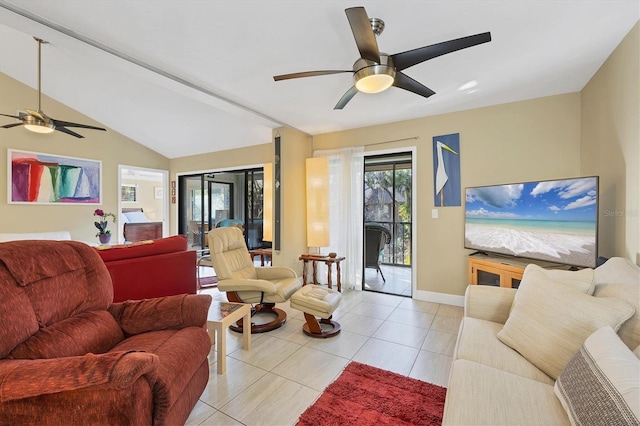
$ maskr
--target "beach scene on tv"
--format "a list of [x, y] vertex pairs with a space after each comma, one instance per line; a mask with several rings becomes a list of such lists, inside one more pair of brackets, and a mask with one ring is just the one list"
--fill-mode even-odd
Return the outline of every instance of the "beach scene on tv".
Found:
[[465, 207], [465, 247], [476, 250], [542, 260], [576, 266], [594, 267], [597, 255], [597, 217], [598, 181], [597, 177], [569, 179], [467, 188]]

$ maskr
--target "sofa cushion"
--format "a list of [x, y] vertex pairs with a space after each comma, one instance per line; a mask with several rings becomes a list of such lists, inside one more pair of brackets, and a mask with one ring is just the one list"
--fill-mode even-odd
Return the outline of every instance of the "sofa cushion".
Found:
[[548, 376], [513, 349], [501, 342], [497, 337], [498, 332], [503, 328], [503, 324], [464, 316], [459, 332], [454, 359], [465, 359], [476, 362], [544, 383], [553, 385], [554, 381]]
[[617, 257], [610, 259], [594, 271], [596, 284], [594, 296], [615, 298], [624, 300], [634, 306], [636, 310], [635, 314], [619, 328], [618, 334], [626, 345], [631, 349], [633, 349], [640, 344], [640, 268], [629, 260], [625, 258]]
[[125, 259], [150, 256], [187, 250], [187, 238], [182, 235], [177, 235], [155, 240], [148, 244], [135, 244], [120, 246], [104, 250], [99, 250], [98, 252], [103, 261], [107, 262]]
[[538, 271], [532, 270], [528, 280], [522, 282], [516, 294], [512, 310], [503, 329], [496, 335], [501, 341], [517, 351], [555, 380], [571, 358], [580, 348], [585, 339], [598, 328], [608, 325], [616, 330], [635, 313], [635, 309], [630, 304], [618, 299], [599, 298], [587, 295], [569, 286], [559, 284]]
[[610, 327], [603, 327], [592, 334], [584, 343], [581, 349], [572, 359], [560, 375], [555, 385], [554, 390], [574, 425], [599, 424], [636, 425], [640, 424], [640, 362]]
[[485, 425], [489, 426], [538, 425], [570, 425], [569, 420], [561, 404], [554, 394], [552, 385], [543, 383], [468, 360], [458, 359], [453, 364], [449, 380], [443, 420], [443, 425]]

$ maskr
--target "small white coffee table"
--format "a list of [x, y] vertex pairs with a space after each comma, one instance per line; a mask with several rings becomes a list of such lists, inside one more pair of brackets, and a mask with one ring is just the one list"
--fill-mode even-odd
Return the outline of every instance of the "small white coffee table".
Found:
[[207, 323], [207, 329], [213, 344], [216, 343], [217, 357], [217, 374], [225, 374], [226, 368], [226, 329], [233, 323], [243, 318], [243, 349], [247, 350], [251, 350], [251, 305], [238, 303], [226, 302], [212, 301], [208, 314]]

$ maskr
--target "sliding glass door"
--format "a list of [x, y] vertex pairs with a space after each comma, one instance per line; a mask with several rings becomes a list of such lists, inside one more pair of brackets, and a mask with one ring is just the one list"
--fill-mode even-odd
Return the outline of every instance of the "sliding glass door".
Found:
[[364, 241], [365, 249], [363, 289], [387, 293], [411, 296], [411, 277], [412, 255], [411, 251], [412, 221], [412, 202], [411, 198], [412, 178], [412, 165], [411, 152], [365, 157], [364, 188], [364, 212], [365, 232]]
[[245, 240], [249, 249], [265, 247], [269, 244], [262, 241], [263, 195], [263, 169], [249, 169], [230, 172], [221, 172], [192, 175], [180, 176], [178, 184], [179, 188], [178, 223], [179, 233], [187, 236], [189, 241], [189, 247], [193, 249], [205, 249], [207, 245], [206, 236], [209, 230], [217, 226], [225, 225], [226, 219], [242, 222], [245, 232]]

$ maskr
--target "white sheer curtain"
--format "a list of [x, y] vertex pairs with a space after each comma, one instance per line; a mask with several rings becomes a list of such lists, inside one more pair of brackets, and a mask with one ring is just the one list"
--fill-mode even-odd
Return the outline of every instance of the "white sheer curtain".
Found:
[[[333, 150], [322, 150], [314, 152], [314, 157], [329, 157], [330, 189], [330, 246], [323, 249], [323, 253], [335, 252], [340, 256], [344, 256], [345, 260], [341, 262], [342, 288], [361, 289], [362, 277], [363, 253], [363, 173], [364, 147], [356, 147]], [[326, 270], [319, 273], [319, 277], [326, 276]], [[332, 272], [334, 276], [333, 280], [335, 284], [335, 267]]]

